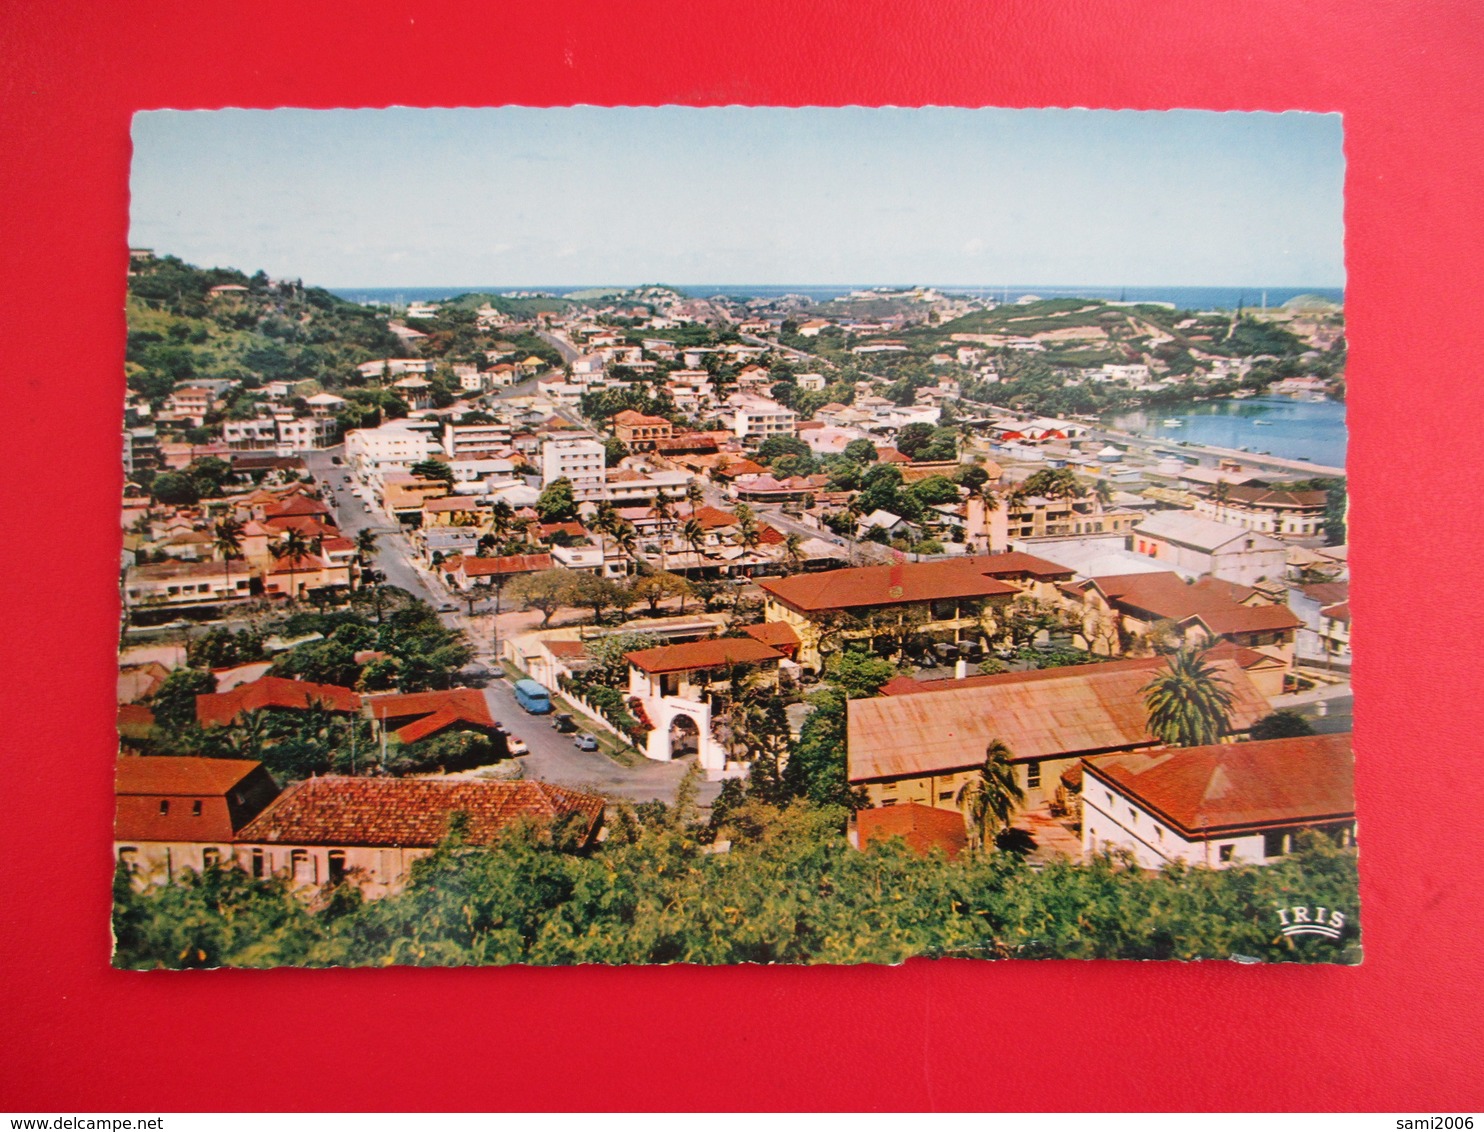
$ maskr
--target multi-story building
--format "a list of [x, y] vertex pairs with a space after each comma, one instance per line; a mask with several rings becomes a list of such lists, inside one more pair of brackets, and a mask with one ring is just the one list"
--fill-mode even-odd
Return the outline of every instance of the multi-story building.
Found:
[[653, 450], [659, 441], [671, 439], [673, 432], [673, 427], [670, 421], [662, 417], [645, 415], [633, 410], [623, 410], [612, 418], [615, 434], [622, 443], [632, 451], [644, 451]]
[[404, 472], [436, 452], [439, 446], [432, 429], [436, 427], [398, 419], [374, 429], [354, 430], [347, 434], [345, 444], [346, 460], [368, 477], [380, 480], [389, 472]]
[[766, 579], [759, 583], [764, 592], [766, 620], [788, 623], [801, 640], [798, 662], [816, 670], [822, 666], [823, 652], [840, 641], [896, 636], [906, 631], [954, 640], [973, 641], [998, 634], [996, 611], [1022, 594], [1049, 600], [1055, 596], [1057, 586], [1073, 579], [1072, 570], [1028, 554], [1013, 552], [990, 556], [974, 556], [921, 563], [860, 567]]
[[965, 509], [965, 537], [969, 546], [983, 549], [992, 554], [1006, 550], [1014, 539], [1130, 531], [1142, 518], [1141, 512], [1117, 508], [1105, 508], [1096, 497], [1091, 495], [1074, 499], [1007, 495], [996, 496], [994, 509], [990, 510], [983, 498], [976, 496], [967, 499]]
[[606, 485], [605, 472], [605, 450], [603, 444], [595, 438], [585, 435], [569, 437], [550, 437], [542, 442], [541, 451], [542, 486], [548, 486], [559, 478], [566, 478], [572, 483], [575, 497], [580, 501], [597, 500], [603, 497]]
[[247, 451], [262, 451], [278, 448], [278, 424], [272, 417], [261, 417], [250, 420], [228, 420], [222, 424], [222, 439], [231, 449]]
[[1259, 486], [1223, 485], [1197, 497], [1195, 509], [1199, 516], [1271, 535], [1282, 540], [1314, 539], [1322, 536], [1328, 502], [1328, 493], [1320, 490], [1293, 491]]
[[318, 417], [298, 418], [285, 414], [277, 416], [276, 423], [278, 435], [278, 447], [281, 452], [315, 450], [331, 447], [337, 442], [339, 435], [339, 426], [335, 417]]
[[728, 398], [718, 416], [724, 426], [748, 443], [757, 443], [772, 436], [796, 434], [797, 413], [771, 400], [735, 394]]
[[476, 458], [487, 453], [509, 450], [512, 432], [510, 425], [506, 422], [489, 422], [491, 423], [457, 425], [449, 423], [444, 424], [442, 446], [444, 451], [450, 460]]

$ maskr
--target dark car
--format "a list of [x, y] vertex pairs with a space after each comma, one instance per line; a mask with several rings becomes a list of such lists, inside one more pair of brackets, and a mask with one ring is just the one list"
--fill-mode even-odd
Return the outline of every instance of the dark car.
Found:
[[576, 725], [571, 715], [567, 713], [555, 713], [552, 717], [552, 725], [558, 732], [565, 733], [570, 733], [576, 731]]
[[574, 743], [577, 748], [582, 751], [591, 752], [598, 750], [598, 745], [596, 740], [592, 735], [584, 733], [579, 733], [574, 736]]

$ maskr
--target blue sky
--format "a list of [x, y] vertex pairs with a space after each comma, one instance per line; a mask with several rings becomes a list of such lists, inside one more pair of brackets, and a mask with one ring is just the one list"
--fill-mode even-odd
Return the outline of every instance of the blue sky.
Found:
[[310, 111], [159, 111], [135, 115], [130, 241], [205, 266], [232, 266], [334, 287], [627, 284], [1074, 284], [1092, 286], [1343, 286], [1342, 131], [1338, 115], [1050, 110], [507, 107], [495, 109]]

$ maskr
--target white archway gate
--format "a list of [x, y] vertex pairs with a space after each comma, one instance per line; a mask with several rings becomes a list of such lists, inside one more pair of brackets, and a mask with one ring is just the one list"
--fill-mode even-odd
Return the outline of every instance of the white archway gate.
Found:
[[694, 722], [698, 735], [697, 757], [700, 767], [711, 775], [720, 775], [726, 769], [726, 754], [711, 732], [711, 709], [708, 704], [674, 697], [654, 697], [643, 700], [646, 713], [652, 726], [646, 741], [645, 753], [648, 758], [658, 761], [670, 761], [674, 758], [671, 743], [672, 724], [677, 717], [685, 717]]

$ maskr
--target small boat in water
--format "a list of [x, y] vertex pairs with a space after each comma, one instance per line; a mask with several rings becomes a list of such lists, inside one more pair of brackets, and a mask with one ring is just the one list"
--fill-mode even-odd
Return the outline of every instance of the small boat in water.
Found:
[[1252, 421], [1253, 427], [1270, 427], [1272, 423], [1261, 419]]
[[1178, 427], [1184, 424], [1183, 419], [1177, 418], [1167, 418], [1162, 421], [1162, 425], [1165, 427]]

